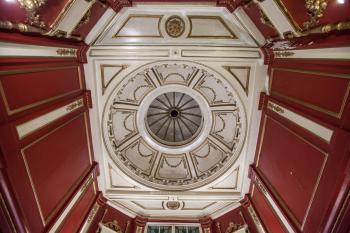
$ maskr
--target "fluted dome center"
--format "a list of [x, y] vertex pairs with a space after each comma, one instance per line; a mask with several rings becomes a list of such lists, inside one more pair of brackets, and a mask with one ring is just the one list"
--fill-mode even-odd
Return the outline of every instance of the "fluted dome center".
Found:
[[189, 95], [179, 92], [169, 92], [160, 95], [154, 99], [149, 107], [146, 118], [146, 125], [151, 136], [158, 142], [167, 146], [181, 146], [190, 143], [199, 133], [202, 127], [203, 117], [198, 103]]

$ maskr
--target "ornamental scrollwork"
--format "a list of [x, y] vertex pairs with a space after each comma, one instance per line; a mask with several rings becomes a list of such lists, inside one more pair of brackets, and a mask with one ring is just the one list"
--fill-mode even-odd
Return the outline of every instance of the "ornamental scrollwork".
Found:
[[308, 12], [309, 18], [309, 20], [305, 22], [304, 22], [303, 26], [308, 30], [313, 27], [314, 27], [319, 23], [319, 19], [323, 16], [323, 12], [324, 12], [327, 6], [327, 0], [306, 0], [305, 5]]
[[37, 14], [37, 10], [43, 5], [46, 3], [46, 0], [18, 0], [20, 4], [21, 8], [23, 8], [26, 10], [27, 16], [27, 20], [30, 25], [34, 25], [42, 28], [43, 26], [44, 28], [45, 24], [43, 21], [40, 21], [40, 16], [41, 15]]

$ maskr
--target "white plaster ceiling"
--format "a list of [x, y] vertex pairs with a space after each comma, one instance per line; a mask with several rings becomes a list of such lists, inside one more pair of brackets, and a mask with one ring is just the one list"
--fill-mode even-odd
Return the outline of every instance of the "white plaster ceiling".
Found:
[[[253, 160], [260, 116], [257, 108], [260, 91], [263, 90], [266, 77], [266, 67], [262, 65], [262, 56], [254, 41], [236, 18], [225, 9], [211, 6], [202, 7], [189, 5], [185, 7], [173, 6], [141, 6], [123, 9], [117, 16], [108, 11], [89, 35], [90, 40], [95, 42], [90, 49], [86, 69], [87, 86], [92, 92], [94, 109], [90, 113], [95, 156], [100, 165], [99, 186], [112, 205], [130, 215], [141, 215], [153, 218], [217, 216], [235, 207], [248, 190], [249, 182], [247, 176], [248, 166]], [[183, 144], [171, 145], [152, 136], [147, 125], [147, 116], [150, 106], [161, 95], [172, 92], [183, 93], [194, 99], [193, 106], [198, 105], [201, 109], [192, 112], [203, 117], [198, 123], [198, 130]], [[181, 134], [180, 130], [185, 130], [186, 126], [180, 123], [174, 131]], [[170, 28], [166, 29], [167, 21], [172, 21]], [[163, 135], [168, 124], [164, 123]], [[174, 100], [179, 101], [180, 93]], [[157, 129], [162, 130], [160, 122]]]

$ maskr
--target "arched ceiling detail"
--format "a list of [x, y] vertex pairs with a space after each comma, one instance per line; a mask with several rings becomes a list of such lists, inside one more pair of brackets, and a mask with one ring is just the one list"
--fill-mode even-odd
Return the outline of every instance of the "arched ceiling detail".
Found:
[[[208, 68], [196, 63], [180, 61], [164, 61], [154, 63], [141, 67], [124, 78], [116, 87], [110, 95], [105, 107], [103, 122], [104, 140], [110, 156], [124, 172], [144, 185], [163, 190], [184, 190], [193, 189], [211, 182], [227, 170], [239, 156], [245, 139], [246, 131], [246, 119], [244, 107], [234, 88], [219, 74]], [[186, 144], [176, 144], [175, 138], [189, 134]], [[162, 141], [154, 135], [155, 129], [159, 136], [168, 135], [175, 140], [173, 141], [165, 137]], [[158, 109], [164, 112], [156, 115], [154, 109]], [[199, 120], [193, 113], [201, 114]], [[174, 116], [171, 110], [178, 111]]]
[[96, 41], [94, 45], [119, 45], [123, 44], [136, 45], [144, 44], [153, 45], [167, 44], [182, 45], [208, 45], [213, 44], [227, 46], [254, 47], [258, 46], [251, 35], [243, 28], [237, 18], [231, 14], [224, 8], [220, 8], [212, 7], [208, 12], [208, 8], [198, 7], [194, 7], [186, 8], [174, 6], [170, 6], [166, 8], [158, 9], [151, 7], [143, 7], [125, 8], [116, 16], [110, 22], [105, 28]]
[[[192, 5], [187, 7], [154, 5], [150, 6], [138, 6], [124, 9], [117, 15], [107, 13], [89, 36], [94, 45], [90, 47], [86, 75], [88, 88], [92, 90], [92, 95], [96, 97], [92, 111], [92, 128], [98, 128], [93, 134], [95, 154], [101, 166], [101, 175], [100, 188], [115, 207], [119, 207], [135, 215], [149, 216], [153, 218], [172, 217], [190, 217], [195, 218], [206, 215], [217, 216], [234, 207], [249, 189], [248, 166], [254, 155], [259, 119], [257, 108], [260, 91], [263, 90], [266, 76], [266, 67], [262, 65], [262, 55], [257, 44], [252, 38], [252, 33], [242, 26], [239, 19], [222, 7]], [[189, 112], [179, 108], [176, 116], [169, 115], [184, 93], [193, 99], [193, 106], [200, 106], [199, 110]], [[167, 129], [181, 139], [181, 131], [185, 136], [187, 127], [193, 130], [193, 138], [174, 146], [169, 146], [171, 133], [163, 138]], [[150, 121], [146, 125], [147, 115], [167, 113], [167, 117]], [[193, 118], [180, 118], [189, 113], [203, 116], [202, 122]], [[161, 108], [159, 112], [150, 111], [149, 105]], [[195, 130], [191, 121], [198, 125], [198, 134]], [[145, 27], [139, 27], [140, 22], [145, 22]], [[200, 37], [188, 37], [193, 33]], [[172, 22], [167, 31], [167, 22]], [[175, 122], [175, 127], [168, 123]], [[148, 127], [154, 123], [156, 127]]]

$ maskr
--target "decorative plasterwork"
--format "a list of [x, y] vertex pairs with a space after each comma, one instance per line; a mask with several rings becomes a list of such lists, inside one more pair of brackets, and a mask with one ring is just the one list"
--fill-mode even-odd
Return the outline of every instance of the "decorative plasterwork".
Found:
[[[158, 189], [173, 190], [179, 190], [190, 189], [204, 185], [213, 180], [228, 169], [238, 157], [244, 142], [246, 126], [244, 109], [240, 99], [229, 82], [213, 70], [196, 63], [180, 61], [165, 61], [152, 63], [136, 70], [121, 80], [109, 97], [105, 109], [103, 124], [104, 138], [107, 149], [111, 157], [118, 166], [131, 177], [146, 186]], [[192, 101], [199, 108], [203, 118], [203, 129], [199, 128], [198, 136], [189, 138], [185, 145], [168, 145], [153, 139], [146, 126], [146, 112], [151, 117], [153, 122], [161, 121], [164, 114], [169, 114], [169, 119], [174, 119], [179, 116], [172, 116], [172, 111], [165, 111], [154, 119], [153, 112], [148, 110], [155, 107], [163, 108], [172, 102], [181, 102], [184, 108], [191, 108]], [[186, 125], [179, 124], [178, 128], [184, 132]], [[188, 95], [186, 101], [181, 101]], [[169, 89], [176, 92], [168, 92]], [[183, 114], [181, 110], [177, 114]], [[170, 93], [170, 98], [166, 93]]]
[[144, 37], [145, 38], [152, 38], [163, 37], [161, 32], [160, 29], [160, 20], [161, 20], [163, 16], [161, 15], [129, 15], [129, 16], [114, 36], [116, 38], [125, 37], [134, 38], [132, 37], [140, 38]]
[[183, 19], [181, 17], [177, 16], [170, 16], [165, 23], [165, 27], [167, 34], [171, 37], [176, 38], [182, 35], [185, 29], [185, 23]]
[[143, 6], [141, 7], [125, 9], [114, 18], [104, 30], [95, 41], [96, 45], [105, 44], [113, 45], [124, 44], [164, 44], [165, 41], [174, 44], [207, 44], [236, 45], [241, 47], [246, 46], [257, 46], [253, 39], [243, 30], [239, 22], [226, 11], [218, 8], [212, 8], [207, 12], [202, 8], [193, 6], [183, 9], [173, 6], [167, 7], [165, 11], [163, 7], [158, 8], [156, 7]]
[[[190, 31], [188, 37], [191, 38], [205, 38], [210, 39], [208, 38], [227, 39], [236, 39], [237, 37], [224, 20], [224, 19], [219, 16], [199, 16], [189, 15], [188, 18], [190, 22]], [[202, 28], [204, 24], [205, 25], [208, 31], [205, 31], [201, 30], [201, 26]]]
[[101, 66], [100, 64], [101, 76], [101, 81], [102, 91], [103, 95], [108, 86], [113, 80], [116, 77], [124, 70], [129, 66], [125, 64], [121, 65], [116, 65], [102, 64]]
[[223, 66], [239, 83], [247, 95], [248, 95], [249, 82], [250, 74], [250, 69], [252, 68], [245, 66]]

